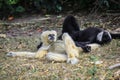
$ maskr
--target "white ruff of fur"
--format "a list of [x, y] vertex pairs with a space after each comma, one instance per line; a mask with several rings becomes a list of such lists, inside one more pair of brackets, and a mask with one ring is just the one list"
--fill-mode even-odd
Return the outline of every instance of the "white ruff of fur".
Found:
[[104, 31], [100, 31], [102, 32], [98, 33], [97, 38], [98, 41], [102, 41], [102, 39]]

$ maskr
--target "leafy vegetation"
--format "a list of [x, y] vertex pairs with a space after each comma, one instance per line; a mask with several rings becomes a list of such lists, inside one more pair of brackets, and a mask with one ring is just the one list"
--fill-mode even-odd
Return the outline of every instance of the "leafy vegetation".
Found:
[[10, 17], [8, 16], [15, 15], [15, 13], [18, 17], [19, 14], [24, 14], [22, 13], [28, 12], [32, 13], [34, 12], [49, 13], [57, 13], [68, 10], [73, 11], [78, 11], [82, 10], [89, 11], [95, 11], [100, 10], [104, 11], [109, 10], [119, 10], [120, 8], [119, 0], [118, 1], [114, 0], [0, 0], [0, 16], [2, 19], [4, 15], [4, 17]]

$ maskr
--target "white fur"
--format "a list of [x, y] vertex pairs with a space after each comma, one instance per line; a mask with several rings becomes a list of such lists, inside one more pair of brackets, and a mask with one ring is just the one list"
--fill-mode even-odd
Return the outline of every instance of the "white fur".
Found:
[[72, 57], [73, 58], [74, 57], [78, 57], [79, 55], [79, 50], [80, 50], [75, 44], [71, 37], [70, 37], [68, 33], [64, 33], [62, 38], [63, 38], [64, 43], [65, 45], [65, 49], [67, 53], [67, 54], [69, 57], [67, 58]]
[[95, 50], [99, 48], [101, 46], [99, 44], [95, 43], [91, 44], [87, 44], [89, 45], [86, 45], [91, 47], [91, 50]]
[[67, 61], [67, 63], [76, 64], [80, 61], [76, 58], [68, 58]]
[[100, 31], [102, 32], [98, 33], [97, 38], [98, 41], [102, 41], [102, 39], [104, 31]]

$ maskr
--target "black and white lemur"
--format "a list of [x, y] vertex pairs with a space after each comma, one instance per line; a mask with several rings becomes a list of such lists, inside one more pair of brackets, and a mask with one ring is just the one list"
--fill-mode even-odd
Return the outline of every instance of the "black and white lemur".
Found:
[[[71, 36], [74, 41], [76, 45], [76, 46], [81, 47], [84, 49], [84, 48], [87, 44], [96, 43], [101, 45], [104, 44], [111, 42], [112, 38], [113, 39], [119, 38], [120, 40], [120, 34], [115, 34], [108, 32], [108, 31], [101, 28], [94, 27], [90, 27], [83, 30], [80, 30], [80, 28], [74, 16], [70, 15], [66, 17], [63, 23], [62, 32], [62, 33], [58, 38], [58, 39], [62, 39], [61, 38], [63, 34], [63, 33], [67, 33]], [[85, 48], [86, 52], [87, 52], [91, 51], [88, 49], [90, 48], [86, 49]]]

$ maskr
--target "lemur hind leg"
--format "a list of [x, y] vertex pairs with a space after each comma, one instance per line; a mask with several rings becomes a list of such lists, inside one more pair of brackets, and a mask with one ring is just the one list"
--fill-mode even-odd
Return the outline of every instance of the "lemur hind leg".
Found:
[[67, 54], [68, 60], [67, 58], [67, 63], [75, 64], [78, 63], [79, 60], [75, 57], [78, 57], [79, 55], [79, 48], [77, 47], [72, 39], [68, 34], [69, 33], [64, 33], [62, 37], [64, 42], [65, 48]]

